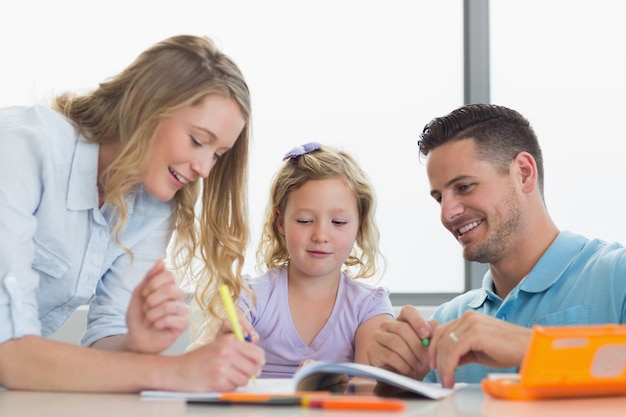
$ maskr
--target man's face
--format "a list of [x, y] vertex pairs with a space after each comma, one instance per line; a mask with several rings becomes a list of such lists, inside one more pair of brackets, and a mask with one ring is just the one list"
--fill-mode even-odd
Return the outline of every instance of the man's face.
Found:
[[509, 174], [501, 174], [489, 163], [476, 157], [474, 139], [464, 139], [439, 146], [430, 152], [427, 162], [427, 170], [432, 196], [441, 206], [441, 222], [462, 245], [465, 259], [483, 263], [495, 263], [511, 250], [514, 240], [522, 222], [522, 213], [520, 209], [519, 195]]

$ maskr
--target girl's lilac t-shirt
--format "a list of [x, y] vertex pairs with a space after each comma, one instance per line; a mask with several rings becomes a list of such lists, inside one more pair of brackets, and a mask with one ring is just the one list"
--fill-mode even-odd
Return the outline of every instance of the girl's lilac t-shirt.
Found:
[[[354, 345], [355, 334], [360, 324], [377, 315], [386, 314], [394, 316], [388, 289], [381, 287], [374, 287], [355, 280], [342, 272], [336, 300], [331, 315], [325, 325], [308, 346], [304, 343], [297, 332], [290, 313], [287, 290], [288, 286], [287, 268], [275, 268], [256, 278], [249, 278], [248, 282], [256, 296], [256, 302], [246, 317], [261, 337], [258, 343], [266, 352], [266, 361], [260, 377], [271, 378], [290, 378], [295, 372], [301, 362], [308, 359], [319, 360], [354, 361], [355, 350]], [[242, 292], [238, 305], [246, 313], [251, 301], [248, 293]]]

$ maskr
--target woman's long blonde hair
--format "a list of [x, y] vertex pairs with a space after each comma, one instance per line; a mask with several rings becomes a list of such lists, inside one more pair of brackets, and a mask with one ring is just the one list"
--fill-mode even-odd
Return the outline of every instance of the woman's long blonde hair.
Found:
[[208, 38], [186, 35], [180, 35], [163, 40], [140, 54], [135, 61], [118, 75], [100, 84], [98, 88], [85, 95], [64, 94], [54, 99], [53, 107], [70, 119], [89, 142], [104, 144], [110, 143], [118, 145], [122, 151], [106, 170], [103, 183], [104, 199], [115, 208], [118, 216], [111, 229], [117, 243], [127, 220], [127, 209], [125, 197], [141, 184], [141, 176], [158, 128], [163, 120], [179, 109], [195, 105], [209, 94], [216, 94], [233, 99], [238, 103], [245, 122], [245, 127], [232, 148], [217, 161], [208, 178], [185, 186], [174, 196], [175, 212], [173, 218], [175, 229], [172, 244], [171, 260], [181, 282], [195, 289], [195, 300], [201, 309], [201, 318], [195, 329], [212, 318], [222, 316], [222, 307], [219, 297], [213, 297], [215, 286], [227, 283], [236, 299], [244, 287], [241, 277], [245, 251], [249, 237], [247, 194], [251, 109], [249, 90], [239, 67]]

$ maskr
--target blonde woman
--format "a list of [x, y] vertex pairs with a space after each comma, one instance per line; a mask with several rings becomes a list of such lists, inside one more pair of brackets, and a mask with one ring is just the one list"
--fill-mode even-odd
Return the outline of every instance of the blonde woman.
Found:
[[[162, 261], [173, 234], [173, 263], [183, 277], [228, 283], [235, 293], [240, 290], [237, 268], [247, 241], [246, 193], [250, 111], [249, 91], [238, 67], [207, 38], [183, 35], [168, 38], [147, 49], [128, 67], [86, 95], [62, 94], [50, 106], [38, 105], [0, 109], [0, 320], [0, 385], [9, 389], [70, 391], [131, 392], [145, 389], [214, 391], [235, 389], [258, 373], [265, 353], [255, 345], [239, 342], [231, 335], [224, 335], [211, 344], [182, 356], [160, 356], [189, 325], [186, 296]], [[79, 347], [47, 340], [80, 305], [90, 301], [87, 327]]]

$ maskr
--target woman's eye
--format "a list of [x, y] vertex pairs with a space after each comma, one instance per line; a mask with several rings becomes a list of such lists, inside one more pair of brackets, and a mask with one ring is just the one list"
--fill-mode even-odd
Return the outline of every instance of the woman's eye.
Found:
[[190, 138], [194, 145], [199, 146], [203, 146], [202, 143], [201, 144], [198, 140], [197, 141], [193, 135], [189, 135]]

